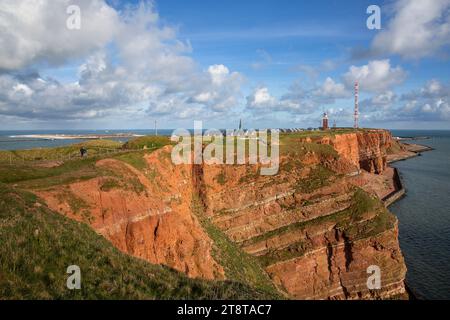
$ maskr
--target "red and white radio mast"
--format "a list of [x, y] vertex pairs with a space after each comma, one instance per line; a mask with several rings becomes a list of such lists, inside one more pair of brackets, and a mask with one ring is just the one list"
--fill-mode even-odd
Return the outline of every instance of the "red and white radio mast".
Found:
[[359, 128], [359, 84], [360, 83], [356, 82], [354, 87], [355, 89], [355, 98], [354, 117], [354, 128], [357, 129]]

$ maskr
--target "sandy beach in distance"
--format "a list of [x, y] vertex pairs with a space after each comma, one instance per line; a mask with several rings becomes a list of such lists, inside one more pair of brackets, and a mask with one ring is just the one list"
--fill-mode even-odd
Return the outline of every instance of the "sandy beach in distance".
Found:
[[125, 138], [134, 137], [139, 137], [143, 135], [127, 133], [119, 134], [93, 135], [69, 135], [59, 134], [55, 135], [45, 134], [20, 135], [9, 136], [11, 138], [25, 138], [32, 139], [53, 140], [66, 140], [89, 139], [97, 139], [116, 138], [127, 137]]

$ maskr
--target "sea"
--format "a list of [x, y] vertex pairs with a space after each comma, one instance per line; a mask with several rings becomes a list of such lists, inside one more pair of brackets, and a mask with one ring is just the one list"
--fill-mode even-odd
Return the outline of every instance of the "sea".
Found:
[[[407, 192], [405, 197], [390, 207], [390, 211], [394, 213], [399, 219], [399, 235], [400, 245], [408, 268], [407, 277], [407, 285], [419, 299], [450, 299], [450, 131], [398, 130], [392, 130], [393, 136], [428, 138], [416, 140], [411, 142], [433, 147], [434, 151], [424, 152], [421, 156], [392, 164], [399, 170]], [[79, 142], [83, 140], [48, 140], [24, 138], [23, 136], [46, 134], [51, 135], [62, 134], [73, 135], [129, 133], [139, 135], [155, 135], [155, 130], [82, 130], [76, 131], [42, 130], [40, 131], [0, 131], [0, 150], [10, 150], [60, 146]], [[170, 136], [173, 130], [158, 130], [158, 134]], [[115, 140], [125, 142], [129, 139], [121, 137]]]
[[421, 139], [411, 142], [432, 147], [433, 151], [425, 152], [420, 156], [393, 164], [399, 171], [407, 192], [406, 196], [389, 208], [399, 219], [399, 236], [400, 244], [407, 266], [407, 284], [419, 299], [450, 299], [450, 131], [392, 130], [394, 136], [413, 137], [429, 137], [429, 139]]
[[[55, 147], [78, 143], [85, 141], [86, 140], [70, 139], [56, 139], [52, 140], [39, 138], [31, 138], [28, 136], [39, 135], [103, 135], [126, 134], [130, 134], [129, 138], [124, 137], [112, 138], [107, 139], [119, 141], [124, 143], [131, 139], [131, 135], [155, 135], [155, 130], [32, 130], [22, 130], [20, 131], [0, 131], [0, 150], [12, 150]], [[168, 129], [157, 130], [158, 135], [170, 136], [174, 130]]]

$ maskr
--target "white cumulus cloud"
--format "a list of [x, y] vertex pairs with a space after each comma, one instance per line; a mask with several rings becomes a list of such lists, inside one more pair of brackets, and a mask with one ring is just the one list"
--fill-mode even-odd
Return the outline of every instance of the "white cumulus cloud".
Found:
[[97, 49], [101, 48], [111, 40], [117, 30], [119, 17], [116, 11], [101, 0], [81, 0], [76, 2], [81, 11], [81, 28], [77, 30], [68, 30], [66, 23], [69, 16], [65, 10], [74, 2], [69, 0], [49, 1], [19, 0], [1, 0], [0, 5], [0, 61], [0, 69], [13, 70], [25, 67], [37, 62], [53, 65], [59, 65], [73, 58], [78, 58], [90, 53]]
[[420, 58], [432, 55], [450, 44], [450, 0], [434, 0], [430, 1], [418, 0], [398, 0], [394, 7], [394, 13], [393, 17], [388, 24], [386, 29], [380, 32], [374, 39], [372, 45], [372, 49], [377, 55], [393, 54], [397, 54], [406, 58]]
[[383, 92], [361, 102], [361, 112], [368, 120], [381, 121], [446, 121], [450, 120], [450, 84], [446, 84], [434, 79], [426, 83], [422, 88], [405, 93], [399, 97], [392, 91]]
[[[162, 23], [151, 2], [142, 2], [135, 6], [129, 6], [119, 12], [102, 0], [84, 0], [76, 2], [81, 8], [81, 30], [66, 29], [67, 5], [73, 1], [42, 0], [38, 1], [20, 0], [0, 2], [0, 45], [0, 114], [5, 116], [41, 120], [58, 119], [65, 120], [90, 119], [111, 116], [142, 118], [149, 115], [169, 116], [173, 118], [186, 118], [190, 113], [192, 117], [226, 113], [236, 106], [241, 96], [242, 74], [230, 71], [225, 65], [215, 64], [203, 72], [190, 55], [192, 49], [190, 44], [179, 40], [175, 29]], [[76, 81], [64, 83], [45, 75], [45, 65], [60, 66], [80, 61]]]
[[353, 86], [356, 81], [359, 81], [360, 89], [371, 92], [380, 92], [385, 91], [403, 82], [406, 77], [406, 73], [400, 66], [394, 67], [391, 66], [390, 60], [386, 59], [384, 60], [377, 60], [369, 61], [368, 65], [356, 66], [351, 66], [348, 72], [344, 74], [343, 78], [349, 88]]
[[319, 87], [313, 91], [314, 97], [321, 98], [323, 102], [334, 102], [335, 99], [346, 98], [351, 97], [351, 91], [347, 90], [344, 84], [335, 82], [331, 77], [327, 77], [323, 84]]

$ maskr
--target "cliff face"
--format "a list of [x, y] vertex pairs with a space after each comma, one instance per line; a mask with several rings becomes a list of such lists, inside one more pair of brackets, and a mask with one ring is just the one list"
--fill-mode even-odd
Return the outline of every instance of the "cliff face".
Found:
[[[329, 230], [315, 233], [311, 236], [308, 230], [303, 233], [302, 238], [307, 239], [311, 243], [310, 248], [302, 256], [268, 266], [267, 270], [275, 282], [296, 298], [303, 299], [362, 299], [389, 298], [404, 293], [404, 284], [405, 268], [397, 240], [397, 226], [390, 227], [381, 233], [360, 239], [354, 239], [345, 232], [339, 232], [339, 228], [328, 224]], [[381, 266], [382, 290], [369, 290], [367, 286], [368, 275], [367, 268], [371, 265]]]
[[[206, 166], [203, 171], [206, 188], [205, 201], [211, 219], [227, 236], [238, 244], [248, 253], [257, 257], [279, 289], [298, 299], [364, 299], [387, 298], [404, 294], [405, 264], [399, 247], [397, 221], [376, 197], [357, 188], [358, 184], [353, 176], [359, 170], [367, 171], [365, 175], [382, 173], [386, 167], [386, 151], [392, 143], [390, 132], [380, 130], [369, 131], [314, 138], [290, 139], [288, 152], [282, 152], [281, 172], [275, 177], [259, 177], [255, 168], [242, 166], [234, 167]], [[367, 284], [368, 277], [367, 268], [373, 265], [380, 266], [383, 286], [381, 290], [369, 290]], [[327, 145], [337, 152], [337, 156], [333, 155]], [[309, 144], [318, 144], [324, 147], [313, 147]]]
[[[107, 159], [97, 163], [97, 167], [105, 172], [101, 177], [35, 192], [45, 199], [51, 208], [75, 219], [85, 221], [123, 251], [152, 262], [168, 265], [193, 277], [222, 279], [227, 275], [213, 254], [217, 248], [193, 212], [192, 199], [198, 197], [206, 219], [222, 232], [242, 250], [256, 258], [278, 288], [289, 296], [298, 299], [328, 299], [385, 298], [404, 293], [405, 264], [399, 248], [397, 222], [378, 199], [358, 188], [351, 177], [360, 169], [379, 174], [386, 168], [386, 151], [391, 142], [391, 135], [382, 129], [315, 138], [298, 138], [294, 136], [282, 141], [280, 174], [273, 176], [260, 176], [257, 167], [248, 165], [232, 166], [175, 166], [170, 162], [170, 147], [145, 156], [146, 167], [139, 170], [118, 160]], [[381, 267], [382, 290], [369, 290], [366, 284], [368, 277], [367, 268], [373, 265]], [[107, 179], [119, 175], [119, 187]]]
[[339, 155], [346, 159], [351, 163], [355, 165], [358, 169], [362, 169], [369, 172], [378, 174], [383, 172], [385, 170], [387, 163], [387, 150], [392, 146], [393, 142], [390, 132], [383, 130], [369, 130], [367, 131], [343, 134], [336, 135], [332, 137], [325, 137], [318, 139], [314, 142], [322, 144], [329, 144], [337, 151]]
[[95, 230], [113, 243], [121, 251], [156, 264], [163, 264], [183, 272], [192, 277], [199, 277], [209, 279], [224, 279], [223, 269], [212, 256], [212, 241], [201, 227], [191, 209], [191, 200], [193, 196], [192, 171], [191, 166], [175, 166], [171, 163], [169, 149], [165, 148], [145, 157], [148, 168], [141, 171], [121, 161], [110, 159], [98, 161], [96, 167], [104, 174], [97, 178], [35, 192], [45, 200], [50, 208], [76, 220], [89, 223]]
[[381, 173], [385, 170], [387, 163], [386, 159], [387, 157], [387, 150], [391, 147], [392, 143], [392, 137], [390, 133], [386, 131], [375, 130], [371, 132], [365, 133], [358, 132], [357, 136], [359, 148], [359, 157], [360, 167], [365, 170], [371, 173]]

